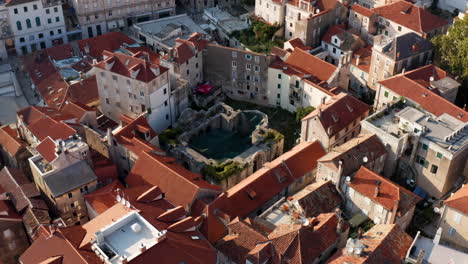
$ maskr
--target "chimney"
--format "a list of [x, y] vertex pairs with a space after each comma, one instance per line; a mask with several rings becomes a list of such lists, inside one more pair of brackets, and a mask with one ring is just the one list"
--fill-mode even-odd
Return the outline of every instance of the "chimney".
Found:
[[390, 224], [394, 224], [396, 219], [396, 215], [398, 210], [399, 202], [399, 200], [394, 200], [394, 204], [393, 206], [391, 218], [390, 220]]
[[335, 211], [337, 219], [338, 219], [336, 228], [336, 232], [337, 234], [341, 234], [342, 232], [343, 227], [344, 223], [344, 220], [342, 216], [342, 211], [338, 208], [336, 208]]
[[360, 60], [360, 55], [356, 55], [356, 65], [359, 66]]
[[141, 243], [139, 247], [140, 253], [142, 253], [146, 251], [146, 249], [147, 249], [145, 244], [143, 243]]
[[376, 181], [376, 183], [374, 197], [378, 197], [379, 196], [380, 186], [381, 182], [380, 181]]
[[123, 256], [120, 256], [119, 261], [120, 259], [120, 264], [127, 264], [128, 263], [128, 259], [127, 258], [125, 255], [121, 255]]
[[363, 231], [362, 228], [359, 227], [357, 234], [357, 237], [355, 238], [360, 239], [362, 238]]
[[49, 224], [49, 229], [51, 236], [54, 235], [55, 231], [56, 233], [56, 228], [55, 224], [51, 224], [50, 226]]

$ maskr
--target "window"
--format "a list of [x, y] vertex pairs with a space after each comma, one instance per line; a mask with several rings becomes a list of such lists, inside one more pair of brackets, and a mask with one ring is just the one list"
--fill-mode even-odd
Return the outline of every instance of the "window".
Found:
[[140, 91], [140, 96], [144, 96], [144, 92], [142, 91]]
[[86, 192], [88, 192], [88, 186], [84, 186], [85, 193]]
[[167, 113], [165, 118], [166, 118], [167, 121], [169, 119], [169, 115]]
[[58, 7], [54, 7], [54, 12], [57, 13], [58, 11]]
[[168, 104], [167, 99], [164, 103], [165, 106], [169, 105]]
[[27, 28], [31, 28], [32, 27], [31, 20], [30, 19], [26, 19], [26, 24]]
[[106, 105], [107, 104], [109, 104], [110, 103], [109, 98], [105, 98]]
[[59, 29], [57, 30], [58, 34], [62, 34], [62, 29]]
[[453, 221], [459, 224], [461, 223], [461, 214], [457, 212], [454, 212], [453, 219]]
[[52, 23], [52, 19], [50, 18], [47, 19], [49, 25], [50, 24]]
[[437, 151], [436, 156], [437, 158], [441, 159], [443, 157], [442, 153], [438, 152]]
[[400, 26], [398, 26], [398, 31], [400, 31], [401, 33], [402, 27]]
[[16, 7], [14, 10], [14, 14], [18, 14], [18, 9]]
[[35, 18], [36, 26], [41, 26], [41, 22], [39, 17], [37, 17]]
[[336, 48], [334, 46], [332, 51], [335, 55], [336, 53]]
[[199, 66], [199, 64], [197, 62], [195, 66], [197, 69]]
[[251, 64], [246, 64], [246, 70], [249, 70], [250, 72], [251, 68]]
[[427, 151], [428, 149], [428, 145], [426, 144], [422, 144], [422, 149]]
[[72, 202], [70, 205], [71, 208], [74, 208], [75, 206], [74, 202], [73, 204]]
[[167, 93], [167, 89], [165, 88], [164, 87], [163, 93], [166, 94]]
[[17, 21], [16, 24], [18, 30], [21, 31], [22, 30], [22, 26], [20, 21]]
[[117, 81], [117, 76], [115, 75], [113, 75], [112, 78], [114, 81]]
[[48, 9], [46, 9], [46, 14], [50, 14], [50, 10]]
[[245, 58], [248, 60], [251, 60], [252, 59], [252, 55], [248, 54], [245, 54]]
[[431, 173], [436, 174], [438, 169], [438, 166], [434, 165], [432, 165], [431, 168]]
[[278, 93], [277, 96], [278, 100], [281, 96], [280, 93]]
[[277, 84], [277, 88], [280, 89], [281, 89], [281, 84]]
[[387, 97], [387, 99], [389, 95], [388, 91], [385, 91], [384, 93], [384, 97]]
[[59, 16], [58, 18], [57, 16], [55, 19], [56, 22], [59, 22], [60, 20]]
[[429, 164], [428, 161], [426, 161], [423, 157], [419, 156], [416, 156], [416, 162], [421, 165], [425, 167], [426, 168], [427, 168]]
[[282, 75], [280, 74], [278, 74], [278, 79], [281, 79], [282, 77]]
[[52, 36], [54, 35], [54, 32], [52, 31], [49, 32], [51, 37]]
[[21, 43], [25, 42], [25, 38], [23, 37], [21, 37], [20, 40], [20, 42], [23, 42]]
[[44, 37], [43, 33], [39, 33], [38, 36], [39, 40], [40, 39]]
[[37, 10], [38, 8], [36, 4], [34, 4], [33, 7], [34, 10]]
[[68, 193], [68, 198], [72, 198], [73, 196], [73, 194], [72, 193]]
[[23, 7], [24, 11], [24, 12], [28, 12], [28, 7], [26, 6]]
[[189, 76], [189, 72], [190, 73], [188, 69], [186, 71], [187, 76], [188, 74]]
[[237, 67], [237, 62], [236, 61], [232, 61], [232, 66], [233, 68]]

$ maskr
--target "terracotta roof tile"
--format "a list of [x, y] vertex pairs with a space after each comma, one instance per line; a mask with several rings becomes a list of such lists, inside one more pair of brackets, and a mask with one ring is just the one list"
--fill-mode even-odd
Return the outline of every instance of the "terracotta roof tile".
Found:
[[445, 205], [454, 209], [466, 215], [468, 215], [468, 184], [465, 184], [465, 185], [448, 198], [444, 201]]
[[306, 187], [289, 198], [293, 200], [298, 202], [301, 207], [304, 211], [306, 217], [315, 217], [323, 213], [328, 213], [332, 212], [341, 205], [342, 200], [335, 186], [330, 180], [326, 182], [317, 182], [306, 186]]
[[26, 143], [19, 139], [17, 131], [9, 126], [4, 126], [0, 128], [0, 144], [13, 158], [21, 149], [26, 147]]
[[[351, 64], [357, 67], [365, 72], [369, 73], [370, 67], [370, 63], [372, 55], [372, 46], [367, 46], [362, 48], [361, 48], [353, 53], [353, 57], [351, 61]], [[359, 66], [357, 63], [357, 56], [359, 56]]]
[[314, 111], [301, 120], [306, 120], [314, 117], [318, 117], [324, 129], [330, 137], [334, 135], [352, 123], [356, 120], [360, 121], [360, 118], [370, 110], [370, 106], [350, 95], [343, 93], [334, 96], [324, 104], [319, 105]]
[[288, 41], [293, 48], [297, 48], [306, 51], [306, 50], [310, 50], [313, 49], [309, 46], [305, 46], [301, 39], [299, 38], [293, 38], [295, 39], [288, 40]]
[[363, 256], [351, 256], [346, 254], [345, 249], [336, 253], [329, 259], [327, 263], [332, 264], [341, 264], [345, 263], [362, 264], [387, 263], [401, 263], [404, 259], [411, 245], [413, 239], [395, 224], [380, 224], [373, 227], [363, 235], [360, 241], [365, 247]]
[[48, 209], [46, 205], [40, 200], [36, 200], [36, 198], [40, 199], [40, 192], [33, 183], [29, 181], [22, 171], [14, 168], [4, 167], [0, 172], [0, 189], [7, 190], [10, 194], [10, 199], [18, 213], [22, 213], [25, 208], [29, 207], [31, 208]]
[[285, 62], [290, 65], [300, 70], [305, 74], [309, 74], [317, 78], [321, 81], [327, 81], [335, 71], [337, 67], [310, 54], [300, 49], [295, 49], [291, 54], [286, 60]]
[[118, 172], [117, 167], [112, 161], [96, 151], [95, 151], [91, 149], [92, 160], [93, 162], [94, 171], [97, 177], [98, 183], [105, 184], [106, 184], [113, 181], [118, 179]]
[[373, 12], [383, 17], [396, 23], [404, 26], [410, 29], [420, 33], [427, 33], [435, 29], [439, 28], [443, 26], [448, 25], [449, 22], [443, 19], [438, 16], [432, 14], [428, 11], [413, 4], [406, 1], [399, 1], [372, 9]]
[[98, 215], [104, 212], [113, 206], [117, 203], [116, 198], [117, 193], [117, 189], [124, 189], [123, 185], [117, 180], [116, 180], [111, 183], [85, 196], [85, 199], [90, 206]]
[[358, 13], [367, 17], [369, 17], [375, 14], [372, 10], [362, 6], [358, 4], [355, 4], [351, 6], [351, 8], [354, 12]]
[[[419, 104], [420, 107], [433, 114], [437, 117], [445, 113], [449, 114], [458, 119], [464, 122], [468, 122], [468, 113], [427, 88], [425, 87], [429, 87], [429, 79], [432, 75], [436, 81], [448, 76], [446, 72], [435, 66], [431, 65], [427, 65], [420, 68], [380, 81], [379, 84], [393, 91], [401, 96], [403, 96]], [[424, 82], [428, 85], [423, 86]]]
[[36, 149], [43, 158], [49, 163], [53, 161], [57, 157], [55, 147], [56, 149], [56, 145], [55, 143], [50, 137], [46, 137], [43, 141], [36, 146]]
[[[359, 170], [353, 177], [349, 186], [362, 195], [381, 205], [388, 210], [392, 210], [396, 201], [398, 204], [398, 213], [400, 216], [405, 214], [414, 207], [421, 199], [420, 197], [401, 186], [385, 178], [362, 166]], [[375, 195], [375, 190], [378, 182], [380, 182], [379, 193], [377, 197]]]
[[133, 44], [137, 42], [126, 35], [120, 32], [111, 32], [103, 35], [78, 41], [79, 48], [82, 52], [86, 53], [86, 47], [89, 47], [89, 54], [93, 57], [98, 58], [102, 57], [103, 51], [113, 52], [120, 48], [123, 44]]
[[45, 51], [50, 58], [54, 60], [61, 60], [65, 59], [70, 58], [73, 56], [73, 52], [72, 47], [70, 44], [64, 44], [60, 45], [52, 47], [45, 49]]
[[121, 120], [123, 118], [128, 122], [123, 122], [124, 126], [119, 130], [114, 135], [119, 144], [123, 146], [138, 156], [139, 156], [144, 152], [149, 152], [153, 151], [164, 152], [153, 145], [138, 136], [137, 130], [143, 128], [147, 129], [149, 132], [149, 139], [155, 138], [156, 134], [149, 125], [145, 117], [144, 116], [140, 116], [135, 119], [132, 119], [126, 116], [121, 116]]
[[89, 105], [94, 104], [99, 101], [99, 97], [97, 83], [95, 74], [81, 81], [79, 81], [69, 86], [68, 87], [66, 96], [66, 100], [85, 105]]
[[[103, 52], [104, 60], [96, 64], [95, 67], [98, 67], [102, 69], [107, 70], [106, 64], [112, 63], [112, 67], [108, 70], [115, 73], [147, 83], [153, 80], [168, 71], [168, 69], [158, 64], [153, 63], [148, 59], [141, 58], [139, 53], [135, 54], [131, 56], [124, 54], [115, 52], [115, 53], [105, 51]], [[132, 76], [132, 72], [134, 72], [137, 71], [136, 76]], [[155, 71], [151, 70], [154, 69]]]
[[322, 42], [323, 41], [330, 44], [331, 42], [331, 38], [335, 35], [346, 32], [345, 27], [346, 26], [342, 24], [340, 25], [336, 25], [330, 26], [325, 34], [322, 38]]

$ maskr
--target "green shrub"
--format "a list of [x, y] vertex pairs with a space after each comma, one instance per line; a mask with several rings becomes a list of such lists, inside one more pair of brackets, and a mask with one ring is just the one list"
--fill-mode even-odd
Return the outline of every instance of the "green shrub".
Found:
[[277, 142], [285, 137], [282, 134], [275, 130], [271, 129], [270, 129], [265, 133], [264, 132], [263, 136], [264, 141], [270, 141]]
[[183, 132], [181, 128], [177, 127], [175, 127], [177, 128], [167, 129], [160, 134], [159, 135], [159, 142], [164, 145], [176, 145], [179, 143], [178, 140], [179, 135]]
[[215, 165], [206, 165], [204, 169], [204, 173], [209, 177], [214, 180], [219, 182], [231, 176], [232, 175], [237, 173], [243, 170], [246, 166], [247, 165], [243, 165], [238, 162], [234, 161], [227, 161], [229, 162], [218, 163]]
[[309, 106], [304, 108], [302, 107], [297, 108], [296, 113], [296, 120], [300, 122], [303, 118], [315, 110], [315, 108], [311, 106]]

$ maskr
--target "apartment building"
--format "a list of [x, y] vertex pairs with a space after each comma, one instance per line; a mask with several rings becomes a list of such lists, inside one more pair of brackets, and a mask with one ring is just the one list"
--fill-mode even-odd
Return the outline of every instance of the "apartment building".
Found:
[[364, 119], [369, 115], [370, 106], [364, 103], [352, 96], [344, 93], [341, 93], [332, 97], [326, 102], [320, 105], [311, 113], [302, 119], [301, 124], [301, 142], [317, 140], [321, 143], [324, 149], [328, 152], [336, 146], [338, 146], [357, 136], [360, 132], [361, 127], [359, 122]]
[[353, 215], [358, 214], [362, 214], [370, 218], [376, 224], [397, 224], [403, 231], [407, 228], [413, 217], [416, 205], [422, 198], [384, 177], [370, 170], [365, 167], [361, 167], [356, 174], [345, 179], [341, 182], [341, 190], [345, 197], [345, 208]]
[[245, 50], [226, 47], [213, 44], [207, 44], [206, 49], [203, 53], [203, 68], [205, 80], [209, 80], [212, 85], [222, 87], [224, 92], [228, 97], [238, 100], [251, 102], [262, 105], [268, 105], [268, 88], [267, 84], [268, 76], [268, 67], [271, 61], [272, 57], [269, 55], [252, 52]]
[[449, 22], [431, 13], [425, 9], [417, 6], [407, 1], [399, 1], [392, 3], [371, 9], [375, 13], [379, 16], [377, 30], [377, 34], [383, 34], [390, 37], [393, 37], [413, 32], [426, 39], [432, 38], [433, 36], [445, 34], [447, 31], [449, 26]]
[[268, 72], [268, 103], [272, 106], [278, 106], [291, 112], [295, 112], [298, 107], [304, 107], [311, 106], [315, 108], [323, 102], [328, 100], [334, 96], [333, 88], [339, 85], [341, 77], [340, 69], [333, 65], [314, 56], [299, 48], [295, 48], [292, 52], [281, 50], [287, 55], [282, 59], [278, 57], [269, 65]]
[[389, 4], [400, 1], [402, 0], [358, 0], [355, 2], [360, 5], [367, 8], [373, 8]]
[[442, 97], [438, 91], [457, 89], [450, 86], [446, 88], [442, 85], [438, 88], [433, 88], [431, 83], [444, 84], [451, 84], [450, 78], [445, 71], [431, 65], [423, 67], [379, 82], [374, 107], [379, 110], [361, 123], [363, 130], [377, 135], [388, 146], [389, 156], [385, 169], [385, 176], [389, 177], [396, 167], [408, 167], [409, 171], [403, 175], [427, 192], [429, 196], [441, 197], [454, 186], [461, 184], [466, 174], [466, 162], [468, 155], [468, 141], [465, 127], [468, 121], [468, 113]]
[[82, 141], [80, 137], [75, 135], [68, 139], [55, 141], [48, 137], [36, 146], [37, 154], [29, 159], [32, 173], [36, 186], [40, 189], [54, 214], [62, 219], [67, 226], [82, 224], [88, 222], [88, 215], [84, 200], [84, 195], [96, 189], [97, 183], [97, 178], [93, 170], [90, 166], [91, 163], [88, 145]]
[[152, 128], [158, 132], [164, 131], [171, 124], [173, 119], [170, 105], [171, 103], [170, 98], [171, 90], [168, 69], [160, 65], [158, 59], [153, 58], [151, 52], [139, 52], [132, 55], [104, 51], [102, 61], [95, 65], [96, 76], [102, 110], [104, 115], [117, 122], [121, 115], [126, 115], [132, 118], [135, 118], [143, 113], [147, 113], [149, 122]]
[[26, 1], [16, 0], [8, 2], [5, 6], [8, 10], [8, 17], [15, 49], [17, 55], [24, 55], [34, 51], [43, 49], [69, 42], [66, 36], [66, 30], [61, 1], [48, 1], [30, 0]]
[[341, 145], [336, 147], [324, 156], [318, 160], [317, 177], [317, 181], [323, 182], [330, 181], [338, 187], [340, 187], [341, 183], [340, 179], [343, 179], [343, 177], [352, 175], [362, 166], [363, 166], [377, 173], [383, 172], [384, 167], [387, 154], [385, 147], [378, 137], [373, 134], [361, 134]]
[[285, 17], [286, 5], [288, 1], [284, 0], [255, 0], [255, 15], [271, 25], [276, 24], [281, 25], [285, 23]]
[[77, 19], [82, 31], [82, 38], [89, 38], [101, 35], [108, 32], [128, 27], [135, 23], [168, 16], [175, 14], [175, 0], [158, 1], [136, 0], [112, 0], [100, 1], [74, 0], [70, 2], [76, 13]]
[[465, 184], [448, 198], [444, 201], [440, 219], [439, 226], [442, 230], [440, 239], [446, 244], [454, 248], [467, 252], [468, 250], [468, 229], [466, 225], [468, 222], [468, 185]]
[[347, 9], [343, 4], [343, 0], [329, 0], [307, 1], [300, 0], [302, 1], [290, 1], [286, 4], [285, 19], [285, 39], [299, 38], [304, 41], [305, 45], [314, 47], [319, 45], [323, 34], [324, 34], [329, 26], [336, 24], [340, 24], [345, 21], [347, 14]]
[[7, 166], [19, 169], [23, 171], [28, 172], [29, 165], [27, 159], [32, 155], [28, 149], [26, 142], [20, 139], [16, 127], [4, 126], [0, 128], [0, 162], [3, 166]]
[[349, 28], [357, 29], [362, 39], [366, 41], [371, 45], [373, 41], [373, 37], [377, 34], [377, 27], [378, 15], [371, 10], [359, 4], [352, 4], [348, 18], [348, 24]]
[[353, 52], [360, 48], [365, 46], [365, 42], [357, 35], [349, 31], [345, 30], [345, 25], [330, 26], [322, 39], [321, 44], [322, 49], [326, 52], [325, 60], [337, 66], [349, 63], [352, 57]]
[[430, 41], [426, 40], [414, 33], [409, 33], [393, 38], [387, 37], [380, 35], [374, 39], [374, 45], [372, 49], [372, 56], [370, 62], [368, 81], [368, 86], [375, 90], [378, 81], [388, 78], [396, 74], [421, 67], [430, 63], [432, 58], [432, 50], [433, 46]]

